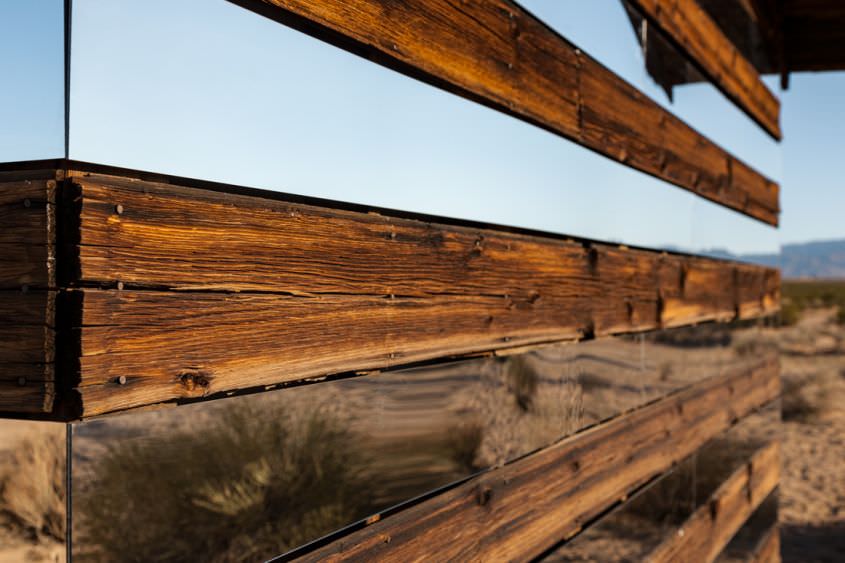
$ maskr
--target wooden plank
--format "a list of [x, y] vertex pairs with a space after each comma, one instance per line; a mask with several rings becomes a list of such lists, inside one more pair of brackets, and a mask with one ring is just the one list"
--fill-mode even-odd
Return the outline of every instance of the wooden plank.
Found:
[[626, 164], [685, 187], [701, 196], [772, 224], [777, 224], [779, 187], [690, 128], [681, 120], [665, 111], [653, 101], [633, 88], [595, 61], [585, 58], [580, 67], [580, 84], [582, 96], [582, 121], [581, 140], [587, 144], [599, 146]]
[[55, 324], [55, 229], [56, 181], [57, 173], [55, 169], [5, 170], [0, 171], [0, 412], [26, 414], [45, 413], [51, 410], [55, 393], [54, 376]]
[[54, 254], [56, 180], [33, 180], [24, 179], [0, 183], [0, 289], [19, 288], [23, 286], [47, 288], [55, 287]]
[[751, 563], [781, 563], [780, 535], [779, 528], [776, 523], [763, 537], [755, 548], [754, 552], [752, 556]]
[[394, 367], [420, 361], [526, 345], [656, 329], [712, 320], [751, 318], [776, 312], [779, 305], [779, 272], [748, 265], [481, 228], [472, 228], [133, 180], [93, 175], [72, 178], [80, 193], [79, 244], [74, 247], [76, 277], [67, 281], [73, 286], [87, 286], [70, 294], [81, 312], [70, 356], [79, 360], [79, 373], [72, 377], [82, 398], [82, 417], [159, 402], [206, 397], [213, 394], [338, 373]]
[[[316, 3], [304, 0], [229, 0], [237, 4], [404, 73], [529, 122], [581, 144], [601, 154], [771, 224], [777, 224], [778, 206], [777, 185], [756, 172], [750, 186], [728, 173], [733, 157], [623, 81], [512, 1], [458, 2], [451, 0], [410, 0], [399, 3], [389, 0], [328, 0]], [[775, 187], [773, 195], [761, 201], [749, 195], [757, 183]], [[620, 116], [619, 103], [630, 110]], [[601, 116], [622, 117], [615, 121]]]
[[759, 505], [779, 483], [779, 442], [773, 442], [756, 452], [749, 463], [732, 474], [709, 499], [708, 503], [697, 510], [680, 528], [678, 532], [667, 539], [649, 555], [648, 560], [655, 563], [684, 560], [708, 562], [714, 561], [731, 539]]
[[651, 23], [656, 25], [719, 89], [770, 134], [778, 140], [782, 137], [779, 122], [780, 103], [764, 83], [756, 69], [739, 51], [702, 7], [697, 0], [672, 0], [668, 2], [656, 0], [630, 0]]
[[577, 534], [581, 527], [647, 481], [664, 472], [730, 426], [733, 421], [774, 399], [779, 393], [778, 362], [770, 360], [753, 369], [726, 373], [696, 384], [683, 391], [561, 441], [534, 454], [485, 473], [446, 492], [380, 519], [371, 518], [375, 523], [334, 538], [328, 543], [301, 555], [300, 561], [404, 561], [434, 558], [441, 560], [530, 560], [560, 541]]
[[15, 413], [45, 413], [51, 410], [55, 394], [54, 375], [55, 332], [52, 325], [55, 312], [55, 291], [29, 291], [25, 293], [6, 290], [0, 292], [0, 412]]

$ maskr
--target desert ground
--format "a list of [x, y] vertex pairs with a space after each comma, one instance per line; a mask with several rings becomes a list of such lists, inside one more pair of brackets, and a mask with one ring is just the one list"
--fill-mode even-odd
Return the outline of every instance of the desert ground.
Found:
[[[526, 355], [472, 360], [435, 369], [424, 368], [192, 406], [100, 419], [76, 427], [73, 436], [73, 476], [75, 559], [92, 561], [125, 560], [185, 560], [199, 548], [208, 561], [249, 561], [280, 552], [411, 497], [532, 451], [559, 437], [642, 404], [739, 361], [753, 361], [762, 354], [781, 351], [783, 380], [783, 480], [778, 492], [784, 561], [845, 561], [845, 328], [837, 299], [816, 298], [804, 288], [799, 296], [786, 292], [784, 327], [704, 325], [695, 329], [545, 348]], [[0, 561], [64, 561], [64, 426], [0, 420]], [[684, 499], [706, 496], [708, 463], [706, 455], [693, 460], [651, 498], [647, 494], [612, 526], [572, 542], [549, 559], [566, 561], [637, 560], [670, 523], [695, 507]], [[733, 443], [721, 442], [712, 452], [737, 452], [757, 432], [777, 427], [770, 413], [732, 430]], [[655, 499], [667, 496], [678, 501], [653, 509]], [[295, 522], [285, 514], [289, 505], [299, 506]], [[725, 561], [743, 560], [740, 545]], [[266, 418], [272, 412], [274, 424], [255, 423]], [[132, 474], [146, 475], [146, 479], [126, 480]], [[688, 476], [696, 476], [691, 494]]]

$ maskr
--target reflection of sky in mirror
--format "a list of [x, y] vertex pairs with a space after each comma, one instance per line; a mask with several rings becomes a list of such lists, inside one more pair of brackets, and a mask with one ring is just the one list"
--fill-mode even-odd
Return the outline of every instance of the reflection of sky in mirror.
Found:
[[64, 155], [64, 22], [62, 0], [1, 0], [0, 5], [0, 97], [0, 162], [57, 158]]
[[696, 249], [721, 247], [736, 252], [772, 251], [778, 246], [774, 231], [732, 212], [719, 209], [717, 225], [698, 224], [693, 246], [693, 209], [701, 206], [691, 194], [622, 166], [532, 126], [405, 77], [220, 0], [149, 1], [78, 0], [74, 3], [71, 156], [77, 159], [221, 181], [364, 204], [550, 231], [635, 245]]

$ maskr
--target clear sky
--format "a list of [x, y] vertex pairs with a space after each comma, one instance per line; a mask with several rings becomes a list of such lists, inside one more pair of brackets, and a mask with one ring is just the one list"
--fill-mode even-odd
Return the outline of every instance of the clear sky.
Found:
[[[527, 227], [648, 246], [671, 245], [692, 250], [724, 247], [736, 252], [766, 251], [782, 241], [845, 236], [841, 214], [845, 200], [840, 190], [842, 158], [836, 135], [844, 126], [845, 75], [793, 76], [793, 89], [785, 96], [783, 113], [786, 142], [780, 147], [709, 85], [677, 88], [673, 105], [645, 73], [631, 28], [617, 0], [527, 0], [526, 5], [560, 32], [682, 118], [783, 185], [783, 228], [778, 235], [750, 220], [588, 152], [577, 145], [334, 49], [220, 0], [75, 0], [71, 129], [71, 157], [82, 159], [369, 204]], [[59, 156], [61, 148], [61, 0], [6, 0], [0, 4], [0, 73], [18, 78], [0, 91], [0, 161]]]

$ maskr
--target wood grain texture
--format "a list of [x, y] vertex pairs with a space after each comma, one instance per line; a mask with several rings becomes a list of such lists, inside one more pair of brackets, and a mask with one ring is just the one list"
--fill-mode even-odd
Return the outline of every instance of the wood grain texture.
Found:
[[[443, 0], [328, 0], [317, 3], [303, 0], [229, 0], [264, 15], [404, 73], [552, 131], [608, 157], [768, 223], [778, 224], [778, 185], [754, 171], [751, 178], [730, 175], [734, 158], [564, 39], [515, 3], [508, 0], [471, 1]], [[761, 198], [757, 187], [766, 186]]]
[[486, 561], [529, 560], [559, 542], [578, 533], [581, 527], [644, 483], [667, 470], [748, 413], [774, 399], [779, 393], [778, 362], [770, 361], [750, 369], [720, 375], [694, 385], [685, 390], [554, 444], [529, 456], [487, 472], [456, 487], [340, 537], [299, 557], [298, 561], [404, 561], [434, 559], [441, 561]]
[[19, 288], [24, 286], [46, 288], [55, 286], [55, 262], [54, 253], [56, 180], [36, 180], [22, 179], [18, 181], [0, 182], [0, 289]]
[[55, 291], [30, 291], [26, 292], [3, 290], [0, 294], [0, 412], [17, 413], [45, 413], [51, 410], [55, 395], [54, 372], [55, 331], [53, 327], [53, 320], [55, 313]]
[[747, 465], [735, 472], [715, 491], [706, 504], [697, 510], [681, 527], [677, 533], [672, 535], [652, 552], [646, 560], [656, 563], [680, 561], [694, 561], [709, 562], [714, 561], [731, 539], [759, 505], [777, 485], [779, 480], [779, 442], [774, 442], [757, 451]]
[[630, 0], [631, 4], [638, 8], [649, 21], [655, 25], [726, 95], [771, 135], [777, 139], [782, 137], [779, 123], [780, 103], [764, 83], [754, 66], [744, 57], [696, 0]]
[[753, 318], [777, 311], [779, 300], [779, 272], [748, 265], [522, 234], [320, 207], [135, 180], [91, 175], [73, 177], [80, 204], [80, 239], [73, 249], [77, 264], [72, 293], [80, 309], [78, 349], [71, 351], [79, 360], [78, 386], [85, 416], [165, 401], [200, 398], [219, 393], [338, 373], [385, 368], [444, 357], [493, 351], [510, 347], [680, 326], [703, 321]]
[[751, 563], [781, 563], [780, 531], [776, 523], [761, 539], [755, 548], [751, 559]]
[[55, 394], [54, 377], [55, 325], [55, 238], [56, 170], [4, 171], [0, 173], [0, 412], [15, 413], [46, 413], [51, 409]]

